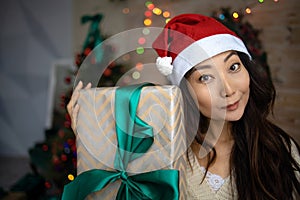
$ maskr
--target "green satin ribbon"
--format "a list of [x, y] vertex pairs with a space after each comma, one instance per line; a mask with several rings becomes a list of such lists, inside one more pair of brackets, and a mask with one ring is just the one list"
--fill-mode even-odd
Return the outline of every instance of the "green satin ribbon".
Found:
[[136, 115], [137, 107], [139, 102], [140, 94], [142, 87], [147, 86], [154, 85], [149, 83], [145, 83], [138, 85], [131, 85], [124, 87], [120, 87], [116, 90], [115, 97], [115, 112], [116, 130], [118, 142], [118, 152], [115, 158], [115, 168], [126, 172], [127, 165], [129, 162], [139, 157], [149, 149], [153, 143], [153, 132], [152, 127], [143, 121]]
[[114, 164], [116, 171], [108, 171], [99, 169], [95, 169], [84, 172], [77, 176], [75, 180], [65, 186], [62, 198], [62, 200], [81, 200], [91, 193], [98, 191], [102, 189], [109, 184], [114, 182], [121, 179], [121, 183], [115, 200], [128, 200], [153, 199], [157, 200], [162, 199], [175, 200], [179, 200], [179, 171], [170, 169], [153, 171], [129, 176], [126, 171], [128, 163], [146, 153], [153, 143], [153, 136], [152, 127], [139, 118], [136, 114], [138, 104], [141, 91], [143, 87], [153, 85], [149, 83], [142, 84], [117, 88], [115, 96], [115, 110], [116, 130], [118, 145], [118, 151], [116, 152]]

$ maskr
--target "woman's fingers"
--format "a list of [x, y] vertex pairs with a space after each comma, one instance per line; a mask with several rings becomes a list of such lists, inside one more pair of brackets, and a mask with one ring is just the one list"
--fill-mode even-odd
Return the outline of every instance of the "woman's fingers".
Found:
[[84, 82], [80, 81], [79, 82], [75, 88], [74, 91], [78, 91], [78, 90], [82, 89], [83, 85], [83, 83]]
[[80, 105], [76, 104], [73, 110], [71, 119], [72, 119], [71, 123], [71, 127], [75, 133], [76, 130], [77, 124], [77, 118], [79, 110], [79, 106]]
[[[83, 84], [81, 80], [77, 85], [73, 91], [73, 93], [69, 102], [67, 106], [67, 110], [70, 116], [71, 120], [71, 127], [75, 133], [76, 130], [77, 120], [77, 118], [79, 110], [79, 105], [77, 103], [78, 100], [80, 95], [80, 90], [83, 88]], [[92, 83], [88, 83], [85, 87], [84, 89], [90, 89], [92, 85], [90, 84]]]
[[86, 87], [84, 88], [86, 89], [90, 89], [92, 85], [91, 83], [88, 83]]
[[75, 105], [76, 104], [79, 97], [79, 91], [83, 86], [83, 84], [81, 80], [77, 85], [73, 91], [71, 98], [67, 106], [68, 113], [69, 113], [72, 118], [72, 111]]

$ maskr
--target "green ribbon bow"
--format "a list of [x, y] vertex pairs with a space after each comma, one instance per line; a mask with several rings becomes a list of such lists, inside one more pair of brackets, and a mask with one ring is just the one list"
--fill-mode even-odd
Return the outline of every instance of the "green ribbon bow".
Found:
[[153, 143], [153, 136], [152, 127], [139, 118], [136, 114], [138, 104], [141, 91], [143, 87], [153, 85], [149, 83], [145, 83], [141, 84], [117, 88], [115, 96], [115, 108], [116, 130], [118, 145], [118, 151], [116, 152], [114, 164], [116, 171], [108, 171], [99, 169], [95, 169], [84, 172], [77, 176], [75, 180], [65, 186], [62, 198], [62, 200], [81, 200], [91, 193], [102, 189], [109, 184], [114, 182], [121, 179], [121, 183], [115, 200], [130, 200], [151, 199], [160, 200], [158, 199], [179, 200], [179, 174], [178, 170], [158, 170], [129, 176], [126, 171], [128, 163], [146, 153]]

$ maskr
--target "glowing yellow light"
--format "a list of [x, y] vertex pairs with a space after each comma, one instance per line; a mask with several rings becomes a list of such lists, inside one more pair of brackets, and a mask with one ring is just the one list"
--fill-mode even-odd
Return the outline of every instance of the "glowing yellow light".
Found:
[[136, 71], [132, 73], [132, 78], [135, 79], [139, 79], [140, 77], [140, 73]]
[[152, 20], [148, 18], [144, 20], [144, 25], [149, 26], [152, 24]]
[[72, 181], [74, 180], [74, 176], [71, 174], [69, 174], [68, 177], [69, 180]]
[[140, 55], [144, 53], [144, 48], [142, 47], [137, 47], [136, 51], [138, 55], [139, 54]]
[[247, 14], [251, 14], [251, 12], [252, 12], [250, 8], [246, 8], [245, 11]]
[[156, 7], [157, 8], [154, 8], [152, 12], [157, 15], [161, 15], [162, 14], [162, 10]]
[[165, 20], [166, 25], [171, 19], [172, 18], [169, 18]]
[[234, 16], [232, 17], [236, 19], [240, 16], [239, 15], [237, 12], [233, 12], [232, 16]]
[[123, 14], [128, 14], [130, 12], [129, 8], [125, 8], [122, 10]]
[[166, 11], [163, 12], [163, 17], [167, 18], [170, 17], [170, 12]]

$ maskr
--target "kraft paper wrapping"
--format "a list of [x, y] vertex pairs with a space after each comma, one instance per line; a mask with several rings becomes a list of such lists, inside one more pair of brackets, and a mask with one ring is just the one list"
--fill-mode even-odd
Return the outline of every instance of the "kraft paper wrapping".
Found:
[[[186, 199], [186, 190], [185, 167], [187, 163], [184, 155], [187, 148], [186, 135], [184, 129], [183, 109], [181, 92], [177, 86], [149, 86], [142, 89], [137, 113], [139, 117], [153, 127], [154, 138], [154, 142], [146, 154], [135, 160], [130, 163], [127, 168], [128, 174], [135, 174], [162, 169], [178, 169], [180, 172], [179, 189], [180, 187], [180, 199]], [[114, 110], [114, 98], [116, 87], [108, 87], [104, 88], [98, 88], [84, 89], [80, 91], [80, 97], [78, 101], [80, 108], [78, 115], [76, 142], [77, 144], [77, 174], [92, 169], [114, 170], [114, 159], [117, 148], [117, 142], [115, 129]], [[88, 199], [115, 199], [120, 184], [120, 180], [110, 184], [102, 190], [89, 195]]]

